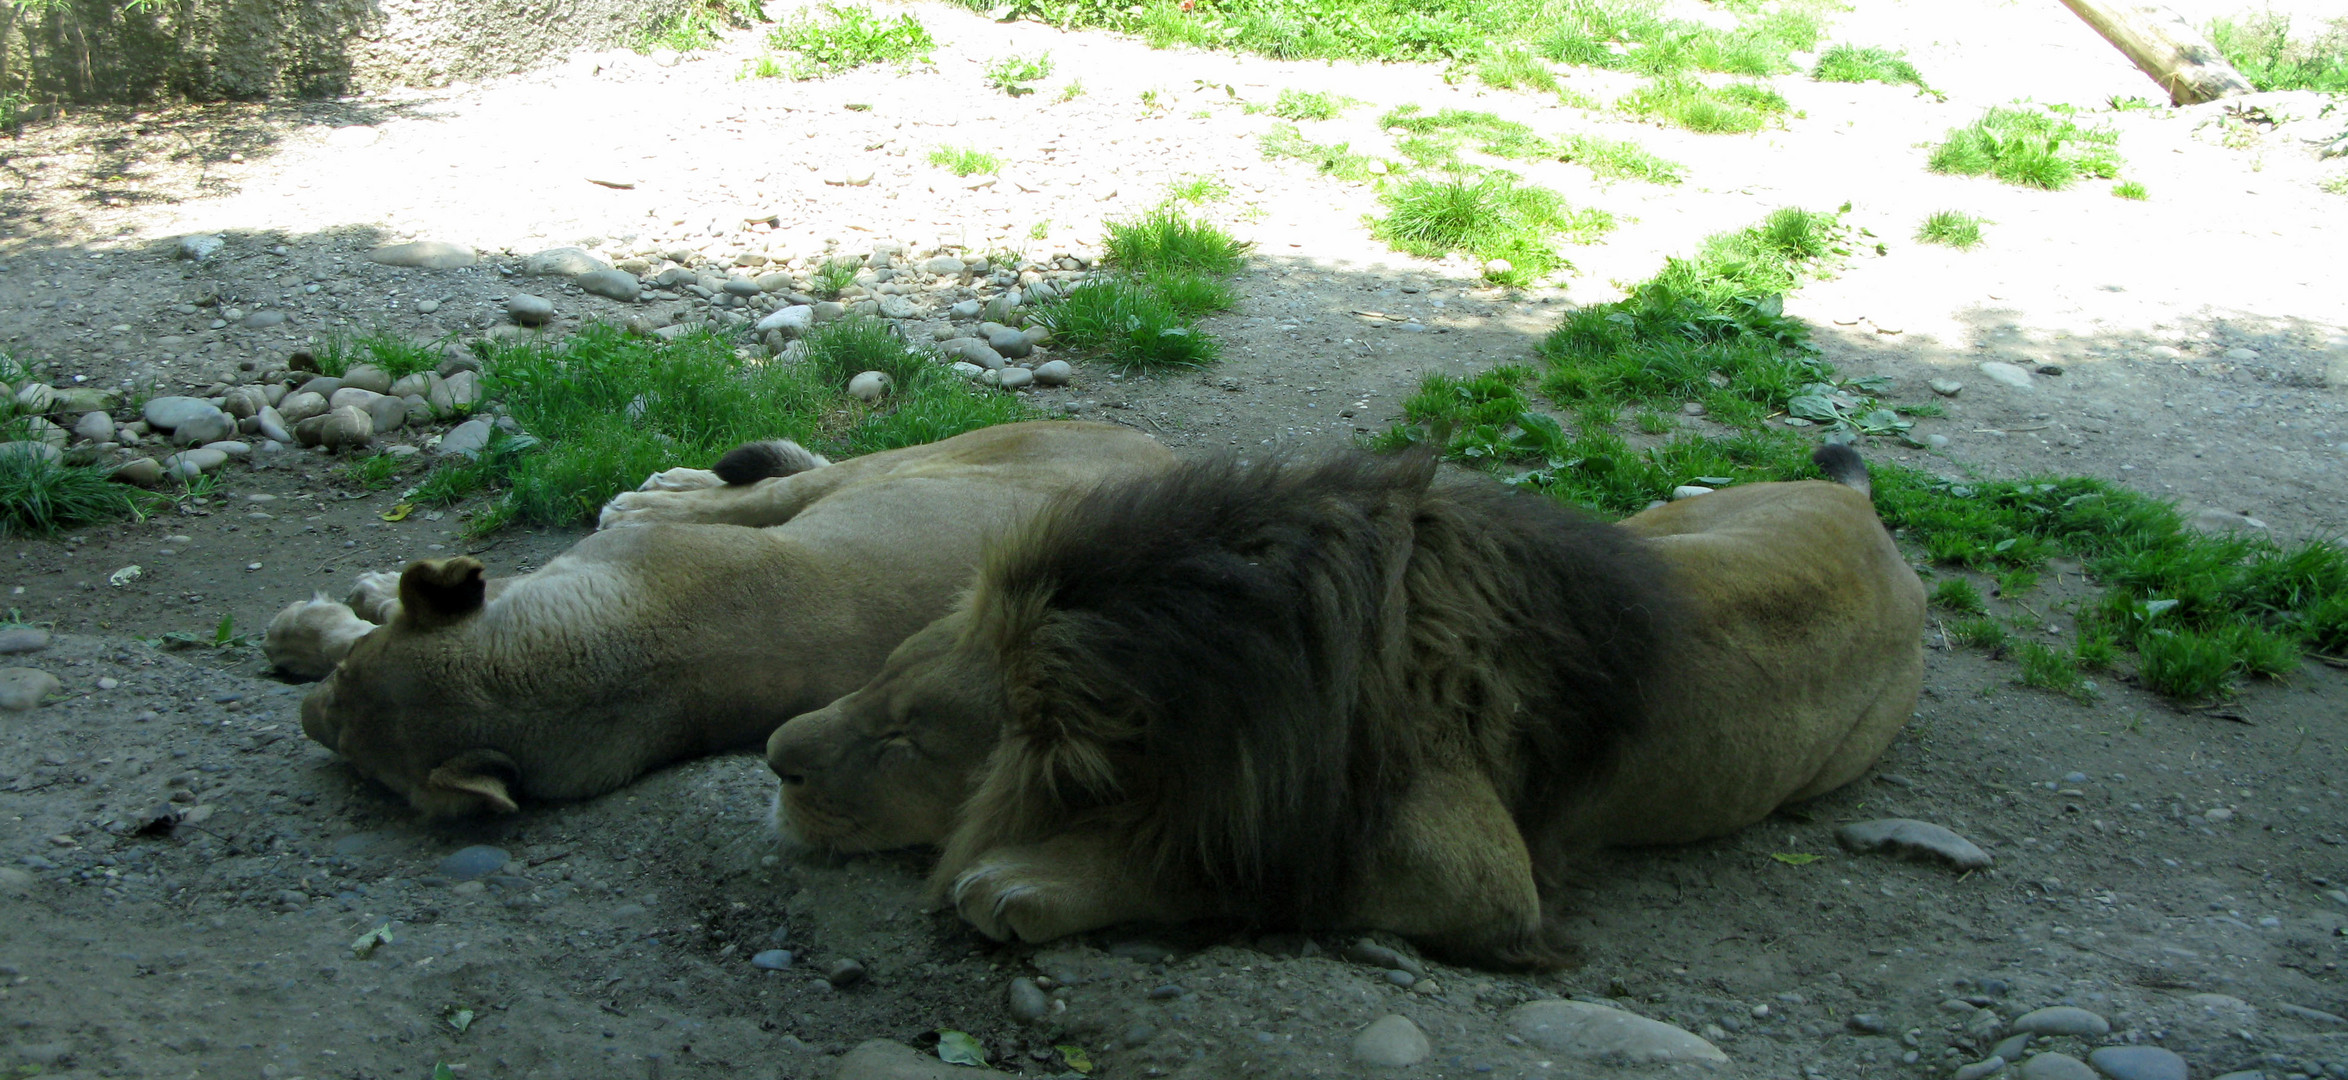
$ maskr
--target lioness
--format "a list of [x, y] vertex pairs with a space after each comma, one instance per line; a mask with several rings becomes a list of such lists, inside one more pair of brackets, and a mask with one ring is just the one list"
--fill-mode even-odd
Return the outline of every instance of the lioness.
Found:
[[1693, 841], [1725, 833], [1859, 777], [1910, 715], [1921, 685], [1924, 590], [1873, 513], [1859, 456], [1835, 445], [1815, 457], [1835, 480], [1739, 486], [1667, 504], [1612, 526], [1483, 477], [1439, 471], [1428, 455], [1352, 455], [1317, 464], [1198, 463], [1061, 500], [988, 556], [970, 597], [898, 648], [869, 685], [774, 732], [767, 757], [783, 783], [779, 823], [809, 842], [845, 850], [918, 841], [944, 845], [931, 887], [989, 937], [1038, 941], [1123, 921], [1237, 916], [1272, 925], [1387, 929], [1472, 963], [1542, 967], [1563, 960], [1543, 905], [1577, 848]]
[[270, 655], [300, 655], [296, 634], [314, 633], [322, 650], [341, 634], [347, 653], [303, 703], [303, 731], [434, 816], [517, 809], [517, 798], [577, 799], [607, 791], [662, 763], [754, 744], [782, 721], [865, 683], [902, 638], [946, 612], [975, 569], [986, 535], [1020, 525], [1055, 495], [1111, 478], [1167, 468], [1173, 458], [1163, 446], [1130, 428], [1088, 423], [1027, 423], [983, 429], [938, 442], [825, 465], [789, 444], [754, 444], [728, 455], [716, 472], [673, 470], [612, 501], [602, 517], [606, 526], [532, 574], [489, 582], [479, 561], [463, 557], [414, 562], [397, 579], [397, 601], [374, 604], [385, 624], [351, 635], [355, 614], [319, 600], [295, 605], [279, 616], [284, 638]]

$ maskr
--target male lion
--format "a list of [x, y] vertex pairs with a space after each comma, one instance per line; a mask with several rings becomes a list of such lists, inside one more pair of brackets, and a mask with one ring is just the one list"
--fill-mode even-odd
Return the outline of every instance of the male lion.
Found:
[[381, 596], [387, 579], [363, 581], [356, 601], [382, 626], [322, 599], [293, 604], [271, 625], [272, 657], [333, 671], [302, 705], [304, 731], [433, 816], [517, 809], [517, 797], [581, 798], [607, 791], [662, 763], [754, 744], [782, 721], [863, 684], [904, 637], [944, 613], [967, 585], [988, 534], [1017, 527], [1055, 496], [1105, 479], [1167, 468], [1173, 457], [1162, 445], [1133, 430], [1099, 423], [1029, 423], [987, 428], [931, 444], [827, 464], [789, 443], [754, 444], [729, 453], [714, 472], [672, 469], [607, 505], [600, 531], [530, 575], [490, 582], [480, 562], [464, 557], [414, 562], [396, 579], [397, 601]]
[[917, 840], [944, 844], [932, 889], [990, 937], [1039, 941], [1123, 921], [1235, 916], [1274, 926], [1388, 929], [1463, 960], [1503, 966], [1547, 966], [1563, 959], [1543, 906], [1578, 848], [1692, 841], [1725, 833], [1859, 777], [1910, 715], [1921, 684], [1923, 589], [1873, 513], [1859, 456], [1835, 445], [1816, 458], [1836, 480], [1742, 486], [1666, 504], [1612, 526], [1480, 476], [1438, 471], [1429, 455], [1349, 455], [1313, 464], [1202, 462], [1063, 499], [988, 557], [971, 595], [948, 616], [906, 640], [865, 688], [777, 730], [767, 745], [786, 829], [835, 849]]

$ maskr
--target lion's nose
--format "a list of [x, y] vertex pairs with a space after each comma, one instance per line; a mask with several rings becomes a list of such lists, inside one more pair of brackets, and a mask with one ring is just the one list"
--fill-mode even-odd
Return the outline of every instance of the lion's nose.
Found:
[[807, 776], [821, 767], [819, 741], [817, 734], [819, 712], [796, 718], [778, 728], [769, 738], [766, 755], [768, 764], [785, 785], [805, 784]]

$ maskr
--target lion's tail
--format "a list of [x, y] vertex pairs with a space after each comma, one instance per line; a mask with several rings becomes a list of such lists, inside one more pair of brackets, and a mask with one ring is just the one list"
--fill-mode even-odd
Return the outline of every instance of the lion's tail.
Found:
[[1812, 455], [1812, 461], [1833, 481], [1843, 484], [1871, 497], [1871, 483], [1868, 471], [1860, 455], [1850, 445], [1842, 443], [1828, 443], [1820, 446]]
[[718, 460], [711, 471], [726, 485], [744, 485], [768, 478], [788, 476], [830, 464], [828, 460], [791, 440], [778, 439], [745, 444], [729, 451]]

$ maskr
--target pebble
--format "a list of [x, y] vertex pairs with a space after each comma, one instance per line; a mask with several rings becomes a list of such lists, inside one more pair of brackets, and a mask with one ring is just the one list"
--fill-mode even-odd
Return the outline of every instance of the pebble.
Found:
[[1005, 367], [999, 372], [998, 385], [1007, 390], [1016, 390], [1026, 388], [1034, 381], [1033, 373], [1028, 369], [1016, 367]]
[[1508, 260], [1500, 258], [1494, 258], [1485, 262], [1482, 266], [1482, 271], [1485, 276], [1495, 278], [1501, 277], [1512, 272], [1514, 268], [1513, 264]]
[[62, 685], [56, 677], [40, 669], [28, 668], [0, 668], [0, 710], [23, 711], [37, 707], [50, 695], [62, 691]]
[[966, 320], [976, 318], [981, 314], [983, 303], [975, 299], [958, 302], [949, 309], [950, 316], [957, 320]]
[[755, 953], [749, 960], [753, 966], [762, 970], [781, 971], [790, 969], [795, 955], [789, 950], [781, 949], [770, 949]]
[[419, 241], [380, 247], [370, 251], [367, 257], [378, 264], [399, 267], [430, 269], [455, 269], [472, 265], [477, 260], [474, 251], [467, 247], [439, 241]]
[[1019, 302], [1017, 290], [1011, 290], [1004, 293], [999, 294], [985, 302], [981, 310], [981, 317], [990, 322], [1002, 322], [1009, 319]]
[[1073, 378], [1073, 367], [1064, 360], [1052, 360], [1036, 366], [1032, 369], [1033, 377], [1038, 384], [1049, 386], [1061, 386], [1069, 384]]
[[1889, 1023], [1877, 1014], [1865, 1013], [1857, 1013], [1846, 1018], [1846, 1025], [1850, 1030], [1862, 1034], [1883, 1034], [1891, 1029]]
[[975, 380], [984, 375], [987, 369], [966, 361], [958, 361], [949, 366], [949, 369], [957, 375], [967, 380]]
[[1889, 818], [1853, 823], [1842, 827], [1837, 833], [1838, 840], [1847, 848], [1859, 852], [1887, 851], [1911, 858], [1936, 859], [1963, 871], [1991, 866], [1992, 858], [1971, 842], [1942, 826], [1911, 819]]
[[2034, 388], [2033, 377], [2028, 370], [2015, 364], [1999, 361], [1985, 361], [1978, 365], [1979, 370], [1992, 381], [2012, 388], [2025, 390]]
[[2007, 1066], [2005, 1059], [1995, 1056], [1962, 1066], [1954, 1072], [1952, 1080], [1979, 1080], [2002, 1072]]
[[290, 394], [282, 399], [277, 409], [281, 424], [294, 425], [328, 411], [329, 405], [326, 396], [317, 393], [304, 391]]
[[125, 462], [110, 474], [110, 479], [143, 487], [151, 487], [161, 482], [165, 476], [161, 463], [150, 457], [142, 457]]
[[2089, 1064], [2112, 1080], [2188, 1080], [2189, 1070], [2186, 1061], [2175, 1053], [2159, 1047], [2137, 1046], [2100, 1047], [2089, 1054]]
[[508, 853], [501, 849], [484, 845], [473, 845], [461, 849], [444, 858], [438, 865], [437, 873], [456, 881], [470, 881], [484, 877], [503, 868], [510, 859]]
[[1991, 1055], [2004, 1058], [2010, 1062], [2022, 1060], [2024, 1053], [2035, 1036], [2028, 1032], [2010, 1036], [2000, 1041], [1991, 1051]]
[[2177, 348], [2166, 345], [2152, 345], [2146, 351], [2148, 356], [2157, 360], [2173, 361], [2182, 359], [2183, 353]]
[[759, 285], [752, 279], [736, 276], [729, 278], [722, 283], [721, 290], [730, 295], [746, 298], [758, 296], [762, 291]]
[[2260, 354], [2253, 350], [2246, 348], [2237, 347], [2226, 350], [2223, 355], [2225, 359], [2238, 362], [2246, 362], [2255, 361], [2260, 358]]
[[368, 411], [354, 406], [347, 406], [333, 410], [321, 418], [313, 417], [313, 421], [323, 419], [324, 423], [319, 430], [319, 444], [334, 450], [362, 446], [372, 441], [375, 431], [373, 418]]
[[1345, 956], [1348, 960], [1376, 967], [1407, 972], [1415, 976], [1423, 977], [1426, 973], [1424, 967], [1417, 959], [1366, 938], [1358, 940], [1346, 948]]
[[1928, 384], [1929, 388], [1938, 395], [1946, 397], [1957, 397], [1963, 389], [1963, 384], [1954, 380], [1942, 378], [1930, 380]]
[[1050, 1012], [1050, 999], [1032, 978], [1020, 977], [1011, 980], [1006, 991], [1009, 1010], [1015, 1019], [1024, 1024], [1036, 1024], [1047, 1018]]
[[1715, 489], [1707, 486], [1692, 485], [1681, 485], [1674, 488], [1670, 495], [1671, 500], [1676, 501], [1710, 493]]
[[418, 302], [415, 309], [422, 314], [434, 314], [440, 309], [440, 301], [433, 299], [427, 299]]
[[112, 416], [105, 412], [94, 411], [84, 415], [76, 424], [73, 430], [76, 437], [92, 442], [100, 442], [113, 441], [117, 428]]
[[1351, 1054], [1354, 1060], [1369, 1066], [1385, 1068], [1401, 1068], [1417, 1064], [1428, 1057], [1432, 1048], [1427, 1037], [1416, 1024], [1406, 1017], [1391, 1013], [1373, 1022], [1356, 1035], [1351, 1044]]
[[2071, 1036], [2081, 1038], [2099, 1038], [2109, 1033], [2110, 1027], [2106, 1018], [2088, 1010], [2072, 1006], [2052, 1006], [2026, 1013], [2012, 1020], [2010, 1031], [2049, 1036]]
[[165, 473], [172, 476], [189, 477], [211, 472], [226, 464], [231, 456], [222, 450], [209, 448], [196, 448], [169, 455], [162, 463]]
[[830, 962], [825, 969], [825, 978], [834, 988], [844, 988], [858, 984], [866, 978], [867, 972], [864, 966], [858, 961], [848, 958], [842, 958]]
[[919, 307], [906, 297], [898, 295], [885, 295], [878, 300], [878, 311], [882, 317], [892, 319], [903, 319], [915, 317], [920, 313]]
[[147, 401], [141, 411], [142, 417], [151, 428], [174, 429], [199, 417], [220, 411], [205, 399], [183, 396], [159, 396]]
[[248, 329], [263, 329], [280, 325], [288, 321], [288, 317], [285, 312], [273, 309], [255, 310], [247, 315], [238, 323], [242, 327]]
[[1024, 358], [1033, 352], [1033, 344], [1019, 329], [1003, 328], [987, 334], [986, 345], [1004, 357], [1012, 359]]
[[1549, 1000], [1527, 1003], [1510, 1011], [1508, 1017], [1515, 1033], [1526, 1041], [1553, 1052], [1601, 1061], [1670, 1064], [1726, 1064], [1728, 1057], [1709, 1042], [1680, 1028], [1609, 1007], [1581, 1001]]
[[779, 309], [758, 321], [753, 327], [757, 332], [780, 331], [787, 338], [797, 338], [806, 332], [814, 323], [814, 307], [806, 305], [791, 305]]
[[2024, 1080], [2097, 1080], [2096, 1073], [2085, 1063], [2072, 1056], [2057, 1052], [2046, 1052], [2034, 1056], [2022, 1064], [2018, 1074]]
[[1005, 366], [1005, 358], [999, 353], [977, 338], [959, 338], [945, 343], [941, 348], [950, 355], [958, 355], [967, 361], [989, 370], [999, 370]]
[[837, 1068], [831, 1075], [836, 1080], [962, 1080], [969, 1075], [982, 1075], [983, 1071], [946, 1063], [932, 1054], [926, 1054], [893, 1041], [876, 1039], [864, 1042], [839, 1058]]
[[50, 631], [37, 627], [21, 626], [0, 630], [0, 655], [11, 655], [37, 651], [47, 648], [51, 641]]
[[1390, 970], [1383, 973], [1388, 982], [1398, 987], [1406, 989], [1410, 988], [1418, 981], [1418, 977], [1406, 971]]
[[554, 314], [554, 305], [550, 300], [530, 294], [516, 294], [508, 298], [507, 311], [516, 323], [525, 326], [541, 326], [551, 321]]
[[336, 389], [351, 388], [378, 393], [389, 393], [395, 384], [393, 376], [386, 370], [374, 364], [356, 364], [347, 369], [337, 382]]
[[442, 456], [459, 455], [468, 458], [478, 458], [485, 448], [493, 430], [491, 422], [485, 418], [475, 418], [458, 425], [442, 436], [438, 444], [437, 453]]
[[237, 423], [234, 417], [217, 409], [209, 409], [206, 413], [198, 415], [175, 427], [171, 433], [171, 442], [180, 445], [202, 444], [221, 440], [237, 433]]
[[929, 274], [945, 277], [957, 277], [966, 271], [966, 264], [957, 257], [940, 255], [930, 259], [921, 264], [921, 269]]
[[636, 284], [636, 276], [626, 270], [591, 270], [571, 279], [571, 284], [578, 284], [579, 288], [612, 301], [625, 301], [632, 303], [643, 294], [643, 286]]
[[814, 323], [820, 325], [845, 317], [847, 313], [846, 305], [836, 301], [820, 301], [812, 305], [814, 313]]
[[225, 240], [222, 236], [207, 234], [178, 237], [175, 249], [175, 253], [178, 258], [199, 262], [215, 254], [225, 246]]
[[605, 263], [579, 247], [559, 247], [538, 252], [523, 258], [520, 271], [526, 276], [551, 276], [574, 277], [611, 268]]
[[887, 393], [890, 383], [889, 375], [872, 369], [858, 374], [849, 381], [847, 388], [849, 395], [865, 402], [875, 402]]

